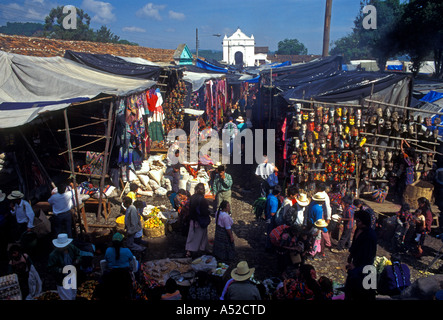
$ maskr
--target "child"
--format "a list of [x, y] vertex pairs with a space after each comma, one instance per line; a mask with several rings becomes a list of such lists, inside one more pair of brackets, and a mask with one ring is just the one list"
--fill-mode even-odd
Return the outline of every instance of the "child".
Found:
[[416, 236], [415, 241], [418, 243], [420, 243], [421, 238], [423, 234], [425, 231], [425, 217], [422, 212], [423, 211], [419, 209], [417, 210], [416, 210], [414, 218], [416, 226], [415, 230], [416, 232]]

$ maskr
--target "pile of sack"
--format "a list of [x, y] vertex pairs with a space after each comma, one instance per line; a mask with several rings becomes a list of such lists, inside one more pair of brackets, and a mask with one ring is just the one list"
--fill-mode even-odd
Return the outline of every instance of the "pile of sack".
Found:
[[[138, 184], [143, 191], [138, 193], [148, 196], [158, 195], [162, 196], [167, 194], [168, 191], [172, 191], [173, 187], [173, 178], [174, 172], [172, 166], [168, 166], [165, 162], [165, 155], [152, 155], [147, 160], [143, 161], [140, 169], [135, 172], [131, 171], [128, 178], [128, 181]], [[210, 193], [209, 182], [210, 178], [206, 171], [203, 168], [198, 171], [195, 178], [189, 173], [185, 166], [181, 166], [179, 173], [178, 185], [178, 189], [183, 189], [188, 191], [192, 196], [195, 186], [200, 182], [204, 184], [206, 193]]]
[[172, 190], [172, 178], [165, 175], [167, 167], [164, 161], [164, 156], [160, 155], [149, 156], [149, 159], [143, 161], [140, 169], [136, 171], [130, 171], [128, 178], [129, 182], [135, 183], [140, 186], [143, 191], [139, 191], [138, 193], [148, 196], [159, 195], [166, 195], [168, 191]]

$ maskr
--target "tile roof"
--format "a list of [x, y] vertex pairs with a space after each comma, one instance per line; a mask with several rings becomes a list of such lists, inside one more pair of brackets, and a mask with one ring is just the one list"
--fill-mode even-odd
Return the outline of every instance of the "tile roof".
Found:
[[161, 49], [119, 44], [104, 43], [85, 41], [72, 41], [66, 40], [50, 39], [39, 37], [31, 37], [0, 34], [0, 50], [7, 52], [31, 56], [47, 57], [58, 56], [64, 56], [66, 50], [70, 50], [80, 52], [99, 54], [110, 54], [118, 56], [131, 57], [139, 57], [153, 62], [170, 63], [174, 61], [173, 57], [175, 49]]

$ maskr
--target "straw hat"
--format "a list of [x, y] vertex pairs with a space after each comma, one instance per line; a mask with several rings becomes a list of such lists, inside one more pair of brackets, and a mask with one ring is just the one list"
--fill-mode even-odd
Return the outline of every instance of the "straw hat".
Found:
[[223, 164], [219, 161], [217, 162], [215, 162], [217, 163], [212, 165], [214, 166], [212, 167], [217, 168]]
[[73, 240], [73, 239], [67, 237], [69, 236], [65, 233], [62, 233], [58, 235], [57, 238], [52, 240], [54, 246], [58, 248], [64, 248], [70, 244]]
[[245, 261], [240, 261], [237, 265], [237, 267], [232, 270], [231, 275], [232, 278], [237, 281], [245, 281], [249, 279], [253, 274], [255, 270], [255, 268], [249, 268], [248, 263]]
[[308, 206], [310, 202], [305, 193], [302, 193], [298, 195], [296, 199], [297, 203], [301, 206]]
[[326, 221], [324, 219], [320, 219], [318, 220], [313, 224], [318, 228], [324, 228], [328, 226], [328, 222], [327, 224]]
[[12, 191], [10, 195], [9, 195], [6, 197], [10, 200], [21, 199], [24, 197], [24, 194], [21, 192], [17, 190], [13, 191]]
[[312, 199], [315, 201], [325, 201], [326, 199], [325, 194], [322, 192], [317, 192], [317, 193], [313, 195]]
[[240, 116], [235, 120], [238, 122], [244, 122], [244, 120], [242, 116]]
[[6, 194], [1, 191], [3, 190], [0, 190], [0, 202], [1, 202], [5, 199], [6, 195]]

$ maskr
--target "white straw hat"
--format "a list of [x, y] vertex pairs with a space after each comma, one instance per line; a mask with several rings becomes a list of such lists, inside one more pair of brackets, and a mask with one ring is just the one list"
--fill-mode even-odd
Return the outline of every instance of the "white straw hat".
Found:
[[58, 235], [57, 238], [52, 240], [54, 246], [58, 248], [63, 248], [70, 244], [73, 240], [73, 239], [67, 237], [69, 236], [65, 233], [62, 233]]

